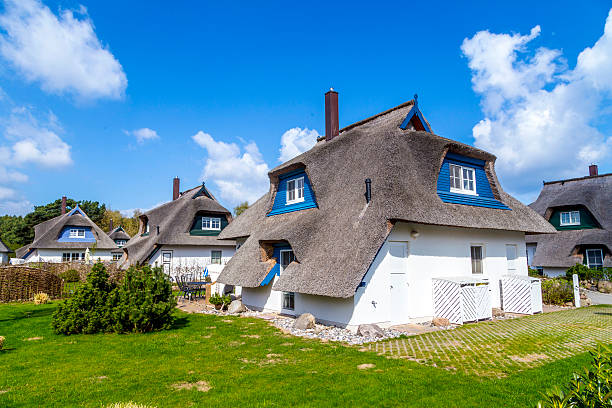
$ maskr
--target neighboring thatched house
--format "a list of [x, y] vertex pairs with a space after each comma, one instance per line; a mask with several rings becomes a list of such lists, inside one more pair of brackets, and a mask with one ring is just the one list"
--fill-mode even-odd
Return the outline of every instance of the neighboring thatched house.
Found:
[[4, 265], [9, 263], [9, 253], [11, 252], [9, 248], [5, 245], [1, 238], [0, 239], [0, 265]]
[[593, 268], [612, 267], [612, 173], [599, 175], [596, 164], [589, 168], [589, 176], [557, 181], [545, 182], [538, 199], [529, 206], [540, 214], [556, 228], [558, 233], [526, 237], [529, 264], [548, 276], [564, 275], [566, 270], [577, 263], [581, 263]]
[[235, 253], [235, 241], [218, 240], [218, 235], [232, 220], [231, 213], [221, 205], [204, 185], [179, 193], [179, 179], [175, 177], [173, 188], [173, 200], [146, 212], [140, 216], [140, 232], [131, 238], [124, 248], [123, 266], [135, 264], [147, 264], [161, 266], [171, 276], [183, 273], [200, 273], [207, 269], [214, 282], [227, 262]]
[[35, 237], [32, 243], [16, 250], [16, 256], [27, 262], [79, 262], [84, 261], [87, 248], [89, 248], [92, 260], [110, 261], [112, 258], [111, 251], [117, 249], [116, 245], [86, 214], [78, 205], [66, 214], [66, 198], [62, 197], [62, 214], [35, 226]]
[[112, 251], [112, 261], [118, 261], [122, 258], [123, 252], [123, 248], [131, 238], [124, 229], [120, 226], [113, 229], [113, 224], [111, 218], [109, 237], [114, 241], [118, 248]]
[[489, 280], [493, 307], [500, 305], [498, 277], [505, 274], [527, 275], [524, 233], [547, 233], [555, 230], [535, 212], [503, 191], [494, 171], [495, 155], [434, 134], [413, 100], [338, 130], [337, 92], [326, 93], [326, 134], [312, 149], [269, 171], [270, 190], [223, 231], [220, 238], [237, 240], [239, 248], [219, 277], [219, 282], [242, 286], [242, 300], [250, 308], [291, 314], [312, 313], [319, 321], [345, 326], [354, 326], [366, 323], [396, 324], [429, 319], [433, 316], [432, 277], [481, 277]]

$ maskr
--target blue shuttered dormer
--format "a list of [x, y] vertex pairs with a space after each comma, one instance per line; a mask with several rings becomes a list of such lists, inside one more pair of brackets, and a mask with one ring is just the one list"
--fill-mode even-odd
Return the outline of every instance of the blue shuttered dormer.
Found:
[[[484, 169], [485, 161], [468, 157], [453, 153], [447, 153], [439, 173], [437, 184], [437, 192], [442, 201], [448, 203], [493, 208], [507, 210], [512, 210], [495, 198]], [[477, 196], [463, 193], [451, 192], [450, 183], [450, 164], [454, 164], [464, 167], [474, 169], [476, 192]]]
[[[318, 207], [310, 181], [304, 170], [299, 170], [288, 173], [279, 176], [279, 186], [277, 191], [272, 209], [267, 215], [269, 216]], [[287, 186], [290, 181], [299, 179], [303, 177], [303, 201], [287, 204]]]
[[[90, 227], [72, 226], [65, 226], [62, 230], [57, 240], [59, 242], [80, 242], [87, 243], [96, 242], [96, 240], [92, 230]], [[84, 230], [85, 237], [76, 237], [70, 237], [70, 229], [77, 229]]]

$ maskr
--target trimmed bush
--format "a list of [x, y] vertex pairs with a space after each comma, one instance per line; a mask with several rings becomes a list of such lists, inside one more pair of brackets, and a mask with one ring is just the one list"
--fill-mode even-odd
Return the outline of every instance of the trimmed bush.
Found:
[[87, 281], [77, 289], [73, 297], [61, 303], [53, 314], [52, 327], [57, 334], [65, 334], [109, 332], [144, 332], [169, 328], [173, 321], [173, 312], [176, 304], [176, 300], [172, 293], [170, 281], [160, 268], [151, 268], [147, 266], [139, 268], [132, 267], [127, 271], [124, 279], [118, 286], [110, 281], [105, 266], [101, 263], [96, 263], [87, 277]]
[[545, 399], [538, 404], [538, 408], [597, 408], [610, 407], [612, 402], [612, 353], [610, 349], [604, 346], [599, 346], [597, 350], [591, 353], [593, 360], [590, 367], [584, 369], [584, 373], [575, 373], [569, 384], [562, 389], [556, 388], [543, 394]]
[[561, 278], [556, 278], [554, 279], [550, 279], [542, 280], [541, 284], [542, 290], [542, 299], [544, 304], [563, 305], [568, 302], [573, 302], [574, 297], [573, 294], [573, 285], [565, 279]]
[[78, 271], [74, 269], [70, 269], [60, 274], [60, 277], [66, 282], [79, 282], [80, 280], [80, 276]]
[[176, 305], [176, 300], [172, 293], [172, 284], [161, 268], [152, 268], [148, 266], [140, 268], [130, 267], [127, 271], [123, 282], [111, 296], [110, 301], [113, 305], [112, 309], [113, 321], [113, 330], [117, 332], [145, 332], [169, 328], [174, 320], [173, 312]]

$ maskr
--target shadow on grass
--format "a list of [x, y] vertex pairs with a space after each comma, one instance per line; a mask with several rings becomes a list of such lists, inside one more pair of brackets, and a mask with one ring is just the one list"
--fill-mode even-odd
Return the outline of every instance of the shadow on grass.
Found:
[[603, 315], [612, 316], [612, 312], [594, 312], [595, 315]]
[[49, 316], [53, 313], [55, 309], [45, 308], [47, 309], [41, 309], [30, 311], [22, 312], [18, 312], [11, 316], [4, 318], [0, 319], [0, 322], [10, 321], [14, 321], [26, 318], [32, 318]]
[[177, 317], [170, 328], [171, 330], [180, 329], [190, 326], [188, 317]]

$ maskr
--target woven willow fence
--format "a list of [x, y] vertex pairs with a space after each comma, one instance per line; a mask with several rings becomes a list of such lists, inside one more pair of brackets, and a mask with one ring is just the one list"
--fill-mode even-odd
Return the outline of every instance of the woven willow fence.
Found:
[[48, 271], [42, 269], [19, 266], [9, 266], [5, 267], [0, 267], [0, 302], [17, 301], [31, 300], [36, 293], [43, 292], [47, 294], [52, 298], [58, 298], [62, 296], [63, 281], [60, 277]]

